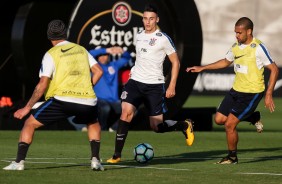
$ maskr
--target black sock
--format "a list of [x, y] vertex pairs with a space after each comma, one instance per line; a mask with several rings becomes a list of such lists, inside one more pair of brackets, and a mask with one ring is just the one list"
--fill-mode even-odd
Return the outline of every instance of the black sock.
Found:
[[19, 142], [18, 144], [18, 148], [17, 157], [15, 161], [18, 163], [22, 160], [25, 160], [28, 150], [29, 146], [30, 145], [24, 142]]
[[260, 112], [258, 111], [256, 111], [253, 113], [248, 117], [243, 120], [244, 121], [250, 122], [250, 123], [254, 125], [257, 121], [259, 121], [261, 117], [260, 116]]
[[92, 157], [96, 157], [98, 161], [99, 160], [100, 160], [99, 154], [100, 148], [100, 140], [92, 140], [90, 141], [91, 151], [91, 160], [92, 158]]
[[231, 157], [237, 157], [237, 150], [228, 150], [228, 156]]
[[182, 121], [166, 120], [164, 122], [159, 124], [158, 127], [158, 133], [162, 133], [166, 132], [175, 131], [184, 130], [188, 128], [188, 126], [186, 122]]
[[113, 157], [115, 159], [119, 157], [121, 157], [121, 153], [125, 143], [126, 138], [128, 133], [129, 127], [130, 124], [128, 122], [121, 120], [119, 120], [118, 123], [118, 125], [116, 133], [115, 149], [115, 153]]

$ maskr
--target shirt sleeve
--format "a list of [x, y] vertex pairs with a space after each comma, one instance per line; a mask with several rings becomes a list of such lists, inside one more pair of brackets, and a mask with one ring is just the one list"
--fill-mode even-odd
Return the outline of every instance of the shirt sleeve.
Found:
[[95, 58], [100, 55], [105, 54], [107, 54], [106, 49], [107, 48], [101, 48], [97, 49], [93, 49], [89, 50], [89, 53]]
[[234, 60], [234, 55], [232, 51], [232, 48], [230, 48], [226, 54], [225, 57], [225, 59], [231, 62], [235, 61]]
[[43, 75], [44, 76], [51, 78], [52, 78], [53, 74], [55, 71], [55, 67], [53, 59], [49, 53], [47, 52], [46, 52], [42, 60], [41, 69], [40, 67], [39, 75], [40, 79]]
[[164, 50], [167, 56], [168, 55], [169, 55], [177, 51], [176, 50], [176, 49], [174, 44], [170, 37], [164, 33], [163, 34], [165, 38], [164, 41], [165, 39], [164, 44]]
[[95, 58], [88, 52], [88, 58], [90, 69], [93, 65], [97, 64], [97, 62]]
[[262, 64], [264, 66], [268, 65], [274, 62], [267, 48], [264, 44], [261, 43], [257, 49], [256, 52], [257, 62]]

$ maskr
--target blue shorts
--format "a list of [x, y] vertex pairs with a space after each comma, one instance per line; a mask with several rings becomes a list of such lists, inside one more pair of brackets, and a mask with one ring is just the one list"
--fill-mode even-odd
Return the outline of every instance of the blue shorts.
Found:
[[87, 124], [97, 122], [98, 113], [97, 106], [92, 106], [74, 103], [61, 101], [54, 98], [50, 98], [45, 102], [31, 112], [35, 119], [39, 121], [41, 123], [45, 125], [47, 125], [55, 123], [65, 119], [71, 116], [75, 116], [76, 117], [72, 120], [76, 123], [79, 124]]
[[143, 102], [149, 113], [149, 116], [156, 116], [164, 113], [167, 111], [167, 107], [165, 103], [165, 89], [164, 84], [147, 84], [143, 83], [130, 79], [125, 85], [123, 89], [123, 91], [121, 95], [122, 102], [126, 102], [132, 104], [137, 109]]
[[250, 116], [256, 109], [264, 94], [264, 92], [258, 93], [246, 93], [238, 92], [236, 91], [232, 88], [229, 92], [224, 98], [217, 110], [219, 112], [226, 116], [228, 116], [230, 112], [231, 113], [235, 116], [241, 121]]

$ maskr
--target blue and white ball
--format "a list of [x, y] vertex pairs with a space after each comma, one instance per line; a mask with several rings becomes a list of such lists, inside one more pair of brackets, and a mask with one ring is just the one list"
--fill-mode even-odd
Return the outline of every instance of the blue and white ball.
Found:
[[153, 159], [154, 155], [154, 151], [152, 146], [150, 144], [146, 143], [142, 143], [138, 144], [134, 149], [133, 151], [134, 157], [134, 159], [139, 163], [146, 163]]

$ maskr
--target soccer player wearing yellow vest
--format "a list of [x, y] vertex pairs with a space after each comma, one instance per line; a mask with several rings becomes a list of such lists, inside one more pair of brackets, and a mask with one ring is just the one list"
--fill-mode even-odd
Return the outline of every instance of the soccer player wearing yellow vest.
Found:
[[[264, 103], [266, 108], [273, 112], [275, 108], [275, 105], [272, 96], [277, 79], [279, 71], [277, 66], [271, 57], [269, 52], [264, 44], [253, 36], [253, 23], [248, 17], [242, 17], [235, 23], [235, 32], [237, 41], [226, 54], [225, 58], [213, 63], [203, 66], [198, 66], [188, 67], [185, 71], [200, 72], [204, 70], [210, 70], [224, 68], [234, 63], [235, 78], [234, 81], [233, 86], [229, 92], [225, 97], [218, 108], [217, 112], [214, 119], [218, 125], [225, 125], [226, 136], [228, 148], [228, 155], [216, 164], [237, 164], [238, 162], [237, 154], [238, 134], [236, 127], [240, 121], [247, 121], [255, 125], [259, 134], [263, 129], [263, 125], [260, 119], [260, 112], [258, 111], [254, 112], [263, 96], [265, 95]], [[265, 91], [264, 72], [264, 68], [270, 69], [270, 74], [267, 88]]]
[[[43, 126], [58, 122], [71, 116], [75, 116], [74, 122], [87, 124], [88, 132], [88, 137], [90, 142], [91, 152], [91, 169], [96, 170], [105, 170], [101, 164], [99, 156], [101, 129], [97, 118], [98, 114], [96, 105], [97, 99], [93, 87], [101, 77], [103, 72], [96, 60], [91, 56], [85, 48], [77, 44], [67, 41], [67, 28], [61, 20], [53, 20], [48, 25], [47, 35], [53, 46], [43, 57], [42, 64], [39, 74], [40, 80], [36, 87], [31, 97], [25, 106], [14, 113], [15, 118], [21, 119], [31, 112], [30, 116], [26, 119], [19, 138], [18, 149], [16, 160], [6, 167], [2, 168], [5, 170], [24, 170], [24, 163], [29, 147], [33, 140], [33, 136], [36, 129]], [[31, 110], [38, 100], [45, 94], [46, 101], [37, 108], [32, 111]], [[90, 72], [93, 73], [92, 78]]]

